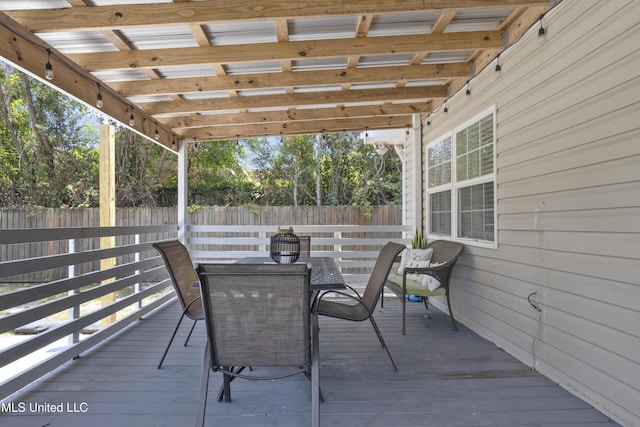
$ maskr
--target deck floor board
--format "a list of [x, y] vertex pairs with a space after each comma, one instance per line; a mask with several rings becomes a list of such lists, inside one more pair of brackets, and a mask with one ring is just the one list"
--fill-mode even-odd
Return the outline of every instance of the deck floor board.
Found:
[[[374, 315], [400, 370], [394, 371], [369, 322], [356, 323], [320, 317], [320, 380], [325, 401], [321, 405], [321, 424], [334, 427], [449, 426], [611, 426], [616, 424], [595, 409], [461, 325], [459, 332], [454, 332], [448, 316], [436, 310], [429, 310], [430, 319], [425, 318], [426, 311], [421, 303], [408, 303], [407, 335], [400, 334], [400, 302], [388, 296], [382, 310], [379, 306]], [[1, 426], [156, 427], [193, 425], [205, 339], [204, 324], [199, 322], [188, 346], [182, 346], [189, 327], [183, 324], [161, 370], [155, 368], [179, 314], [177, 304], [171, 304], [31, 385], [3, 402], [26, 405], [24, 413], [4, 411], [0, 415]], [[206, 420], [208, 426], [305, 426], [310, 424], [310, 382], [302, 375], [272, 381], [249, 381], [237, 378], [232, 384], [232, 403], [218, 403], [215, 399], [222, 375], [212, 372]], [[63, 413], [31, 413], [30, 406], [38, 403], [65, 404]], [[76, 407], [87, 412], [68, 412]]]

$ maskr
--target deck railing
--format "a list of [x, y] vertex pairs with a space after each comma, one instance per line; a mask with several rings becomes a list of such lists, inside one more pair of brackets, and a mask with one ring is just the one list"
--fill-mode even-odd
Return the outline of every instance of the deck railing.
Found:
[[[294, 225], [290, 225], [296, 234], [311, 236], [311, 255], [331, 257], [335, 259], [345, 279], [350, 282], [367, 280], [381, 247], [389, 241], [409, 243], [410, 239], [405, 237], [411, 232], [412, 226], [392, 225]], [[195, 263], [220, 262], [231, 262], [244, 257], [268, 255], [270, 237], [277, 233], [278, 227], [271, 226], [193, 225], [188, 228], [188, 241], [191, 254]]]
[[[0, 290], [0, 334], [5, 334], [0, 341], [0, 400], [8, 396], [99, 343], [172, 299], [171, 284], [161, 258], [151, 245], [154, 241], [178, 238], [178, 225], [164, 226], [59, 228], [0, 230], [0, 245], [25, 245], [48, 242], [52, 252], [38, 257], [0, 262], [0, 283], [10, 283]], [[379, 226], [324, 226], [293, 225], [296, 234], [311, 236], [311, 254], [334, 257], [348, 282], [366, 280], [381, 247], [390, 240], [408, 243], [407, 235], [412, 227], [399, 225]], [[269, 255], [269, 239], [278, 229], [273, 226], [229, 226], [195, 225], [188, 228], [187, 243], [195, 263], [231, 262], [244, 257]], [[16, 278], [36, 271], [44, 275], [56, 269], [55, 279], [40, 283], [16, 284]], [[114, 246], [100, 248], [100, 239], [112, 239]], [[37, 353], [45, 355], [36, 362], [24, 362]], [[59, 269], [66, 269], [66, 277], [59, 279]], [[58, 348], [55, 352], [46, 351], [54, 342]], [[12, 335], [23, 331], [29, 335]]]
[[[177, 237], [177, 226], [170, 226], [34, 229], [0, 230], [0, 245], [23, 245], [38, 242], [67, 243], [50, 247], [65, 247], [67, 252], [56, 252], [34, 258], [0, 262], [0, 283], [11, 282], [11, 289], [0, 294], [0, 335], [10, 332], [27, 334], [22, 337], [5, 335], [0, 343], [0, 398], [4, 398], [109, 337], [171, 299], [174, 295], [167, 290], [171, 285], [162, 261], [151, 245], [152, 241]], [[67, 269], [67, 277], [37, 284], [16, 285], [13, 279], [34, 271], [45, 272], [61, 268]], [[102, 248], [95, 242], [105, 238], [117, 240], [118, 246]], [[62, 349], [56, 352], [44, 351], [54, 343]], [[37, 353], [50, 356], [38, 357], [36, 363], [28, 361]], [[87, 271], [86, 265], [99, 267]], [[101, 268], [106, 263], [111, 267]], [[84, 273], [76, 275], [76, 270]], [[81, 251], [77, 248], [90, 248]]]

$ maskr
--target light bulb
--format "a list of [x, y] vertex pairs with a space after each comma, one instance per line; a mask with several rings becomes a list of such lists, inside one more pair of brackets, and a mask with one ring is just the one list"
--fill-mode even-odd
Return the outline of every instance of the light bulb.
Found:
[[544, 43], [545, 39], [546, 32], [544, 27], [541, 26], [539, 29], [538, 34], [538, 39], [537, 39], [540, 44]]
[[46, 48], [48, 56], [47, 58], [47, 62], [45, 65], [45, 72], [44, 74], [46, 79], [51, 80], [53, 80], [54, 76], [53, 70], [52, 68], [52, 64], [50, 63], [51, 51], [48, 47], [47, 50]]
[[97, 108], [102, 108], [104, 104], [103, 101], [103, 99], [101, 93], [98, 93], [96, 100], [96, 104]]
[[129, 126], [134, 127], [135, 125], [135, 119], [132, 113], [129, 118]]
[[52, 64], [48, 61], [45, 66], [45, 75], [46, 79], [51, 80], [53, 80], [54, 76], [53, 70], [52, 68]]

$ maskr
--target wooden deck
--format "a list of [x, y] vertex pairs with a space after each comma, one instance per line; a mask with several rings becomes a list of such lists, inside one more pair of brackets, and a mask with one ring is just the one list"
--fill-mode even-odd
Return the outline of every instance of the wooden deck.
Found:
[[[431, 320], [426, 319], [422, 303], [408, 303], [407, 336], [400, 334], [400, 301], [389, 296], [382, 311], [378, 308], [376, 318], [400, 370], [395, 373], [369, 322], [356, 323], [327, 318], [320, 318], [321, 387], [325, 400], [321, 405], [321, 424], [327, 426], [520, 426], [529, 425], [578, 426], [615, 425], [607, 417], [461, 325], [459, 333], [453, 332], [449, 317], [436, 310], [430, 310]], [[198, 325], [188, 347], [182, 347], [187, 330], [184, 324], [160, 371], [156, 366], [178, 316], [177, 304], [173, 304], [147, 318], [4, 402], [0, 422], [3, 427], [19, 426], [78, 427], [188, 426], [194, 424], [201, 364], [205, 339], [203, 322]], [[274, 381], [250, 381], [239, 379], [232, 383], [232, 403], [218, 403], [215, 398], [222, 376], [213, 372], [207, 409], [207, 426], [305, 426], [310, 424], [310, 382], [302, 375]], [[45, 413], [32, 412], [36, 404], [49, 405]], [[52, 412], [61, 405], [63, 413]]]

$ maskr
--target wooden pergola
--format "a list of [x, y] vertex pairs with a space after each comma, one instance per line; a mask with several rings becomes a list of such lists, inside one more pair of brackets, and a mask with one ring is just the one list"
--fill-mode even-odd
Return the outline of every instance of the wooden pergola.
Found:
[[[522, 0], [379, 0], [350, 2], [329, 0], [300, 1], [278, 0], [256, 1], [179, 1], [141, 0], [121, 1], [62, 0], [49, 2], [5, 1], [0, 6], [0, 56], [17, 67], [94, 107], [101, 97], [101, 110], [108, 116], [176, 152], [181, 141], [233, 139], [272, 135], [307, 134], [412, 127], [414, 114], [422, 118], [440, 106], [542, 17], [553, 2]], [[46, 64], [51, 64], [52, 79], [45, 78]]]

